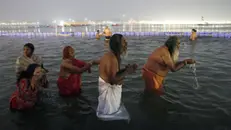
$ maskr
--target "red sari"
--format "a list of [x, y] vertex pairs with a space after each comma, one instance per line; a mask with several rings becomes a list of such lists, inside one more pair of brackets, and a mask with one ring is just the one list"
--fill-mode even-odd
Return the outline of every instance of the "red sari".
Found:
[[36, 103], [38, 99], [38, 90], [36, 89], [32, 90], [32, 89], [27, 79], [24, 79], [20, 80], [19, 84], [16, 90], [12, 95], [10, 99], [10, 108], [13, 109], [20, 110], [24, 110], [32, 108]]
[[[81, 90], [81, 74], [70, 74], [68, 78], [60, 77], [58, 78], [57, 83], [59, 91], [59, 94], [62, 96], [76, 96], [80, 94]], [[85, 66], [86, 63], [84, 62], [73, 58], [72, 60], [72, 64], [77, 67], [81, 68]]]

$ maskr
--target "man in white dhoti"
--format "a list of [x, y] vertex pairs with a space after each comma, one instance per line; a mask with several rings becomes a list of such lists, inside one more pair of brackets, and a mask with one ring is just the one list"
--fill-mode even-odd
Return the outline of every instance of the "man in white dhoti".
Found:
[[137, 68], [136, 64], [132, 65], [128, 65], [123, 69], [120, 70], [121, 56], [121, 55], [125, 55], [127, 51], [127, 43], [124, 37], [120, 34], [115, 34], [111, 37], [109, 45], [110, 47], [110, 51], [105, 53], [101, 59], [100, 58], [99, 71], [100, 74], [99, 79], [99, 89], [98, 87], [99, 93], [98, 101], [97, 116], [98, 118], [105, 121], [114, 120], [130, 120], [129, 114], [124, 106], [121, 102], [122, 87], [122, 83], [124, 78], [128, 74], [134, 73]]

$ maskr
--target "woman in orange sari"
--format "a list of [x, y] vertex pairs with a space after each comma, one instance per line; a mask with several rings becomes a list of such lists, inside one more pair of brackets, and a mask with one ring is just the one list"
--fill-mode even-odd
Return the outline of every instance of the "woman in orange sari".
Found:
[[59, 91], [59, 94], [62, 96], [78, 96], [81, 92], [81, 74], [86, 71], [88, 71], [90, 74], [91, 72], [90, 68], [93, 64], [97, 64], [99, 63], [98, 61], [94, 61], [87, 63], [83, 61], [76, 59], [75, 60], [74, 53], [75, 55], [74, 50], [71, 46], [66, 46], [63, 50], [63, 59], [60, 68], [59, 79], [58, 77], [57, 83]]

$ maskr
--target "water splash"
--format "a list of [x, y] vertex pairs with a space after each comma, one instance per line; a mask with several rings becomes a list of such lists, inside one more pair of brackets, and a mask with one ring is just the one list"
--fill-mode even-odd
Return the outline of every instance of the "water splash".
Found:
[[194, 79], [195, 83], [194, 88], [197, 89], [201, 86], [199, 85], [196, 73], [196, 65], [194, 64], [192, 64], [189, 66], [192, 71], [193, 75], [194, 75]]

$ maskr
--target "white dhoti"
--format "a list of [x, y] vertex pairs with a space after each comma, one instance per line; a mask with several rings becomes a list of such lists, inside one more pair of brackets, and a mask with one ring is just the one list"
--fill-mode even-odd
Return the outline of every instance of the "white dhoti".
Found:
[[98, 104], [97, 111], [96, 113], [98, 118], [105, 121], [120, 120], [125, 120], [130, 121], [130, 117], [129, 114], [124, 106], [121, 102], [122, 89], [122, 85], [112, 85], [108, 83], [106, 83], [103, 79], [99, 77], [99, 86], [98, 90], [99, 90]]

